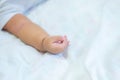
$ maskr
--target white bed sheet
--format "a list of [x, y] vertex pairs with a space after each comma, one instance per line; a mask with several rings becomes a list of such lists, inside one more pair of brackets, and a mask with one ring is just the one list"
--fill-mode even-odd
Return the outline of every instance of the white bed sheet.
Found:
[[[120, 1], [118, 0], [63, 0], [50, 0], [47, 2], [39, 6], [34, 10], [28, 14], [28, 17], [39, 25], [40, 25], [47, 31], [52, 35], [57, 34], [63, 35], [67, 35], [69, 40], [70, 40], [70, 45], [66, 51], [58, 55], [52, 55], [48, 53], [47, 53], [43, 55], [41, 54], [33, 48], [27, 45], [26, 45], [18, 39], [12, 35], [6, 32], [0, 32], [0, 80], [10, 80], [8, 79], [15, 80], [119, 80], [120, 68], [120, 29]], [[68, 56], [67, 57], [62, 54], [67, 54]]]

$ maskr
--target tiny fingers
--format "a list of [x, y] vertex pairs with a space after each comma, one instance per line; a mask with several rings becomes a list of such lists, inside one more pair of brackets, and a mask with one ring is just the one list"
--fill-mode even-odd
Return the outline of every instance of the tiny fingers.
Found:
[[63, 41], [62, 39], [60, 44], [59, 42], [60, 45], [58, 45], [64, 48], [66, 48], [67, 47], [69, 43], [67, 39], [67, 36], [63, 36]]
[[69, 44], [69, 42], [67, 38], [67, 36], [53, 36], [51, 39], [50, 43], [51, 41], [51, 43], [49, 51], [53, 53], [59, 53], [65, 50]]
[[66, 48], [69, 44], [69, 41], [67, 40], [67, 36], [64, 36], [64, 42], [63, 43]]

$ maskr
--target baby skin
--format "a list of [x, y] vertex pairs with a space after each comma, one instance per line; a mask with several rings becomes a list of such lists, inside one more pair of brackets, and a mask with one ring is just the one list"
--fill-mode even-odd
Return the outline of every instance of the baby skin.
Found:
[[42, 52], [49, 52], [55, 54], [62, 52], [66, 49], [69, 43], [69, 41], [68, 41], [66, 36], [51, 36], [43, 29], [39, 26], [34, 23], [25, 16], [21, 14], [17, 14], [13, 17], [12, 17], [4, 27], [3, 29], [6, 31], [7, 31], [13, 34], [19, 38], [25, 43], [33, 47]]

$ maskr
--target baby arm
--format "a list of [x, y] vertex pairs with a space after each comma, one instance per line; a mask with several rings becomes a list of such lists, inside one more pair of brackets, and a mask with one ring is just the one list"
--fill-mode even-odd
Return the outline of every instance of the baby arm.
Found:
[[8, 20], [8, 23], [4, 26], [4, 30], [5, 30], [13, 34], [18, 37], [24, 42], [27, 44], [32, 46], [38, 50], [44, 52], [48, 51], [48, 52], [56, 54], [56, 53], [60, 53], [60, 52], [64, 51], [64, 50], [68, 45], [68, 41], [66, 37], [58, 36], [51, 36], [44, 30], [39, 26], [34, 23], [28, 19], [28, 18], [21, 14], [16, 14], [12, 19], [11, 18], [9, 22]]

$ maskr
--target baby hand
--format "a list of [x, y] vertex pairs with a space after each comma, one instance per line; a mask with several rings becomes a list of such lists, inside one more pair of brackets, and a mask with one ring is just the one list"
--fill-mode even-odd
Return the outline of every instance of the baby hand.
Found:
[[66, 36], [51, 36], [46, 38], [45, 38], [43, 42], [43, 48], [47, 51], [51, 53], [56, 54], [64, 51], [67, 47], [69, 43], [69, 41], [68, 41]]

